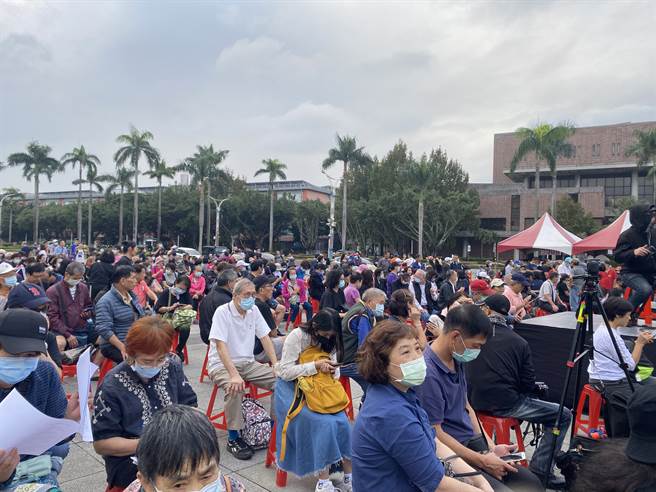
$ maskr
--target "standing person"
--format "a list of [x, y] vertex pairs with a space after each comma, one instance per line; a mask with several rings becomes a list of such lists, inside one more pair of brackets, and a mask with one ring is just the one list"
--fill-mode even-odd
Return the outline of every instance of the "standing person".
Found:
[[194, 310], [197, 310], [200, 303], [205, 294], [206, 286], [206, 280], [203, 274], [202, 269], [202, 265], [203, 264], [199, 263], [194, 266], [194, 270], [192, 275], [190, 278], [190, 284], [189, 293], [192, 299], [192, 305]]
[[95, 300], [96, 297], [100, 292], [108, 290], [111, 286], [111, 279], [114, 268], [113, 266], [115, 259], [114, 255], [111, 249], [106, 249], [99, 255], [99, 260], [92, 265], [89, 271], [88, 280], [90, 287], [90, 297]]
[[360, 300], [360, 294], [359, 290], [362, 284], [363, 278], [361, 273], [355, 272], [350, 275], [349, 280], [349, 285], [344, 289], [345, 305], [347, 309], [349, 309]]
[[389, 273], [386, 278], [386, 284], [387, 294], [388, 298], [391, 297], [393, 285], [397, 281], [398, 277], [398, 273], [400, 272], [401, 266], [401, 260], [398, 258], [393, 258], [390, 264], [390, 269]]
[[254, 342], [256, 335], [260, 340], [264, 350], [273, 367], [278, 363], [273, 345], [269, 335], [270, 329], [258, 309], [253, 309], [255, 305], [255, 287], [252, 282], [246, 279], [241, 279], [235, 284], [232, 301], [219, 307], [214, 313], [209, 339], [211, 343], [208, 355], [208, 371], [211, 381], [225, 391], [224, 409], [228, 434], [227, 450], [239, 460], [249, 460], [255, 452], [240, 436], [244, 423], [241, 407], [246, 381], [266, 389], [272, 389], [275, 382], [275, 374], [270, 366], [254, 361]]
[[0, 311], [4, 310], [7, 303], [7, 300], [12, 287], [18, 284], [15, 268], [5, 261], [0, 264]]
[[114, 266], [116, 268], [120, 266], [133, 266], [133, 258], [135, 255], [136, 247], [136, 243], [129, 241], [124, 241], [121, 246], [121, 256], [117, 260]]
[[570, 289], [569, 306], [572, 311], [577, 311], [580, 303], [580, 298], [585, 282], [585, 277], [587, 274], [586, 266], [581, 264], [577, 258], [573, 258], [571, 262], [572, 268], [572, 285]]
[[118, 266], [112, 276], [112, 287], [98, 301], [96, 305], [96, 332], [102, 339], [100, 348], [103, 355], [118, 364], [127, 357], [124, 341], [132, 324], [145, 314], [135, 295], [131, 292], [136, 284], [136, 276], [133, 266]]
[[[91, 318], [93, 314], [92, 304], [88, 288], [81, 280], [84, 273], [84, 266], [77, 262], [72, 262], [67, 266], [63, 282], [59, 282], [48, 288], [46, 295], [51, 301], [48, 305], [47, 311], [51, 329], [56, 335], [57, 344], [60, 352], [70, 348], [76, 348], [80, 344], [84, 345], [88, 340], [88, 333], [87, 320]], [[78, 335], [82, 338], [81, 344]]]
[[617, 269], [609, 264], [608, 263], [604, 263], [599, 275], [600, 275], [599, 285], [604, 295], [608, 295], [612, 289], [613, 289], [618, 276]]
[[345, 282], [344, 276], [341, 268], [336, 268], [336, 269], [329, 271], [326, 276], [326, 288], [320, 302], [320, 309], [331, 308], [340, 313], [346, 312], [344, 292]]

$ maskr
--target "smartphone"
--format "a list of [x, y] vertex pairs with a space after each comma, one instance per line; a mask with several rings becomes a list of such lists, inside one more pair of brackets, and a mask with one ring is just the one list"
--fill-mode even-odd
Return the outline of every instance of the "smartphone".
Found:
[[517, 452], [519, 453], [514, 453], [506, 455], [501, 457], [502, 460], [508, 462], [512, 462], [521, 461], [526, 459], [525, 452]]

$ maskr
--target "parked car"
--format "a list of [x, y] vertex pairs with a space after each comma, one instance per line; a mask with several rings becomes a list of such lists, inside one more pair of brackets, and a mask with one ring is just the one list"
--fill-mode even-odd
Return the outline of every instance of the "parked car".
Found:
[[190, 258], [197, 259], [201, 258], [201, 253], [197, 251], [197, 250], [193, 248], [183, 247], [177, 247], [176, 250], [176, 255], [178, 256], [182, 256], [186, 253]]
[[228, 251], [229, 251], [229, 248], [225, 246], [203, 246], [203, 254], [204, 256], [215, 255], [219, 256]]

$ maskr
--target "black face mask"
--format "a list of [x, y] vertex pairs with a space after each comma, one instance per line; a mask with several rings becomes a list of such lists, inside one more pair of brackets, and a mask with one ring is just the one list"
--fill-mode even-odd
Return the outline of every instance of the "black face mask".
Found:
[[330, 353], [334, 350], [336, 342], [334, 337], [325, 337], [317, 335], [316, 338], [321, 348], [324, 352]]

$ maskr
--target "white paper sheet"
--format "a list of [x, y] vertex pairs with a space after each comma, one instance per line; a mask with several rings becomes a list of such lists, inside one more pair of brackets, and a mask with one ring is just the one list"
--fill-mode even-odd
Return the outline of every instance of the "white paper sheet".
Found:
[[90, 386], [91, 376], [98, 370], [98, 366], [90, 361], [91, 346], [79, 357], [76, 368], [78, 391], [79, 396], [81, 417], [79, 430], [82, 440], [89, 442], [93, 442], [93, 437], [92, 433], [90, 411], [88, 407], [88, 397]]
[[7, 450], [16, 448], [20, 454], [35, 455], [40, 455], [59, 442], [78, 432], [80, 424], [72, 420], [52, 418], [42, 413], [30, 404], [17, 390], [13, 389], [10, 393], [0, 404], [0, 449]]

